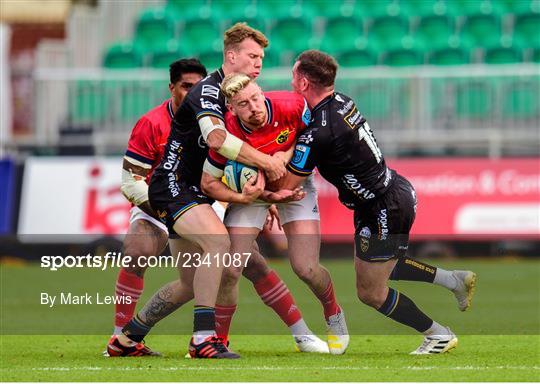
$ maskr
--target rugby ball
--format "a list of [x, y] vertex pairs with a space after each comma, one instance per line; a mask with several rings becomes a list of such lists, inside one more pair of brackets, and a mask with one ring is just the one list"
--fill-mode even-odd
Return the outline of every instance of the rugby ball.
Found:
[[232, 160], [228, 160], [224, 169], [225, 180], [229, 188], [237, 192], [241, 193], [244, 186], [247, 181], [257, 177], [258, 172], [257, 168], [246, 165]]

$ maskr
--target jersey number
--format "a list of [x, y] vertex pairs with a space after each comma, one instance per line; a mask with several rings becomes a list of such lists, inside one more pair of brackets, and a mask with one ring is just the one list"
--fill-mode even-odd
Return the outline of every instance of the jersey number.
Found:
[[377, 163], [380, 163], [382, 156], [381, 150], [378, 147], [376, 141], [370, 128], [367, 122], [363, 122], [365, 123], [359, 128], [358, 132], [360, 140], [364, 140], [368, 146], [371, 150], [376, 159]]

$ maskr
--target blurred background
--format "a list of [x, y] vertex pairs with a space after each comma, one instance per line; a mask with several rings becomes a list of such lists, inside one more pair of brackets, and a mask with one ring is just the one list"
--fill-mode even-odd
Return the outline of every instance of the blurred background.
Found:
[[[107, 0], [52, 0], [48, 1], [4, 0], [0, 1], [0, 255], [5, 261], [37, 257], [52, 247], [76, 254], [101, 247], [119, 247], [119, 236], [127, 230], [130, 204], [119, 193], [121, 161], [131, 129], [141, 115], [168, 97], [168, 65], [179, 58], [196, 56], [212, 71], [222, 63], [222, 32], [237, 21], [244, 21], [266, 33], [270, 41], [259, 82], [265, 90], [290, 89], [291, 69], [295, 57], [304, 49], [317, 48], [334, 55], [340, 64], [336, 89], [351, 96], [371, 125], [389, 165], [410, 179], [417, 190], [419, 200], [418, 215], [412, 235], [411, 256], [540, 256], [540, 0]], [[318, 177], [324, 255], [352, 257], [352, 214], [338, 203], [334, 189]], [[274, 241], [267, 253], [282, 254], [283, 241]]]

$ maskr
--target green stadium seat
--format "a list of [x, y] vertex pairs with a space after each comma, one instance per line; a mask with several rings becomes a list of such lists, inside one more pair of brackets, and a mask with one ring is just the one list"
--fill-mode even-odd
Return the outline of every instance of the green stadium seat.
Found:
[[143, 56], [141, 48], [132, 42], [119, 42], [113, 44], [108, 48], [103, 61], [103, 66], [109, 68], [135, 68], [143, 66]]
[[461, 118], [478, 119], [486, 119], [493, 113], [494, 101], [494, 94], [490, 80], [470, 80], [468, 79], [456, 84], [455, 100], [456, 110], [456, 115]]
[[532, 46], [540, 46], [540, 14], [527, 13], [516, 16], [514, 24], [514, 34], [523, 40], [527, 45]]
[[202, 49], [219, 48], [211, 46], [218, 40], [222, 40], [222, 36], [217, 21], [210, 19], [195, 19], [186, 21], [185, 25], [180, 38], [181, 43], [187, 45], [188, 49], [192, 49], [198, 51]]
[[486, 45], [495, 44], [499, 42], [501, 31], [500, 19], [496, 16], [491, 14], [476, 14], [468, 17], [467, 18], [464, 23], [461, 35], [466, 36], [470, 39], [475, 47], [482, 47]]
[[163, 81], [148, 82], [130, 81], [114, 81], [109, 85], [113, 94], [113, 100], [121, 105], [115, 105], [114, 112], [118, 114], [116, 118], [127, 123], [133, 124], [146, 112], [164, 100], [169, 96], [166, 85]]
[[405, 66], [420, 65], [424, 64], [425, 48], [421, 41], [410, 35], [406, 35], [396, 42], [387, 46], [384, 53], [380, 56], [380, 64], [391, 66]]
[[484, 62], [490, 64], [497, 64], [518, 63], [523, 61], [523, 53], [519, 48], [513, 47], [496, 46], [485, 49]]
[[391, 49], [385, 52], [382, 57], [382, 64], [390, 66], [407, 66], [424, 65], [424, 52], [409, 48], [397, 48], [395, 49]]
[[347, 17], [339, 16], [328, 19], [325, 28], [321, 45], [321, 50], [332, 53], [336, 53], [356, 48], [358, 38], [363, 34], [362, 25], [361, 21], [354, 17]]
[[274, 45], [274, 49], [278, 49], [282, 51], [301, 51], [308, 48], [310, 39], [312, 35], [311, 25], [303, 19], [290, 18], [280, 20], [275, 24], [270, 33], [270, 42]]
[[540, 114], [540, 82], [537, 77], [536, 79], [516, 80], [509, 83], [503, 88], [502, 97], [502, 110], [503, 116], [508, 118], [529, 119], [538, 117]]
[[136, 28], [135, 39], [140, 46], [147, 50], [151, 50], [154, 45], [158, 42], [168, 41], [169, 39], [174, 38], [175, 30], [175, 20], [165, 8], [152, 8], [150, 9], [145, 9], [141, 14], [137, 23]]
[[307, 19], [313, 16], [307, 13], [313, 8], [307, 7], [303, 7], [301, 2], [297, 0], [259, 0], [257, 3], [257, 7], [261, 15], [267, 19], [272, 19], [277, 20], [293, 18], [297, 19], [302, 18]]
[[450, 0], [447, 2], [454, 2], [453, 6], [455, 7], [455, 12], [459, 12], [457, 14], [468, 16], [477, 15], [488, 15], [493, 14], [500, 15], [505, 12], [505, 8], [503, 4], [498, 1], [494, 0]]
[[254, 17], [257, 12], [257, 8], [253, 1], [249, 0], [214, 0], [211, 2], [212, 14], [212, 18], [217, 20], [221, 20], [235, 18]]
[[532, 51], [531, 58], [532, 62], [539, 63], [540, 63], [540, 47], [536, 47], [538, 48], [533, 48]]
[[338, 55], [337, 60], [340, 66], [345, 67], [359, 67], [377, 65], [377, 54], [374, 52], [367, 49], [351, 49], [353, 50], [344, 51]]
[[329, 18], [344, 17], [349, 17], [353, 16], [354, 12], [355, 5], [354, 0], [338, 0], [334, 1], [330, 4], [327, 0], [311, 0], [307, 2], [305, 0], [302, 4], [303, 7], [311, 7], [311, 9], [308, 13], [313, 15], [315, 17]]
[[438, 0], [401, 0], [399, 4], [403, 11], [411, 17], [424, 17], [434, 15], [445, 15], [447, 12], [447, 5], [444, 1]]
[[150, 65], [155, 68], [168, 68], [171, 63], [187, 56], [181, 45], [178, 40], [174, 39], [170, 39], [166, 44], [160, 46], [152, 53]]
[[69, 101], [70, 119], [73, 124], [89, 124], [102, 122], [107, 118], [109, 111], [110, 100], [102, 81], [94, 81], [80, 80], [75, 83], [74, 87], [70, 87], [69, 92], [70, 96]]
[[207, 19], [211, 17], [212, 13], [212, 9], [210, 5], [208, 0], [168, 0], [166, 8], [172, 14], [177, 18], [177, 20], [183, 21], [197, 19]]
[[354, 5], [353, 14], [358, 17], [371, 19], [375, 19], [388, 16], [395, 16], [402, 12], [398, 2], [393, 0], [363, 0], [361, 1], [356, 1]]
[[435, 65], [458, 65], [469, 64], [471, 61], [471, 55], [470, 51], [465, 48], [457, 47], [455, 48], [451, 47], [447, 47], [430, 51], [428, 55], [428, 63]]
[[517, 14], [534, 13], [540, 13], [540, 0], [501, 0], [504, 6], [507, 13]]
[[369, 38], [376, 38], [379, 42], [381, 46], [386, 47], [396, 44], [406, 35], [407, 35], [409, 30], [408, 19], [398, 16], [383, 16], [375, 19], [370, 27], [368, 32]]
[[207, 69], [209, 73], [217, 69], [220, 68], [223, 62], [223, 53], [220, 49], [219, 51], [215, 50], [208, 50], [206, 51], [202, 51], [198, 56], [199, 59]]
[[415, 31], [415, 36], [427, 44], [429, 41], [429, 45], [438, 47], [446, 45], [450, 36], [452, 36], [455, 30], [454, 19], [446, 15], [431, 15], [429, 16], [425, 16], [421, 18]]

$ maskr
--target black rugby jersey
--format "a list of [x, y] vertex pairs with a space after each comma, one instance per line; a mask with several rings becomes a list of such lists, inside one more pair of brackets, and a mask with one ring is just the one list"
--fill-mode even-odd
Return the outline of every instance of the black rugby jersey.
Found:
[[294, 174], [301, 176], [308, 176], [316, 166], [321, 175], [338, 189], [340, 201], [349, 208], [353, 209], [370, 201], [384, 194], [394, 181], [396, 173], [387, 167], [384, 159], [368, 124], [357, 108], [353, 100], [344, 94], [336, 93], [322, 100], [312, 111], [312, 119], [309, 125], [298, 138], [293, 157], [287, 168]]
[[208, 147], [202, 136], [198, 121], [201, 117], [212, 116], [224, 120], [224, 114], [226, 110], [225, 98], [219, 88], [225, 75], [221, 68], [210, 74], [199, 82], [189, 91], [181, 105], [178, 109], [172, 121], [171, 130], [162, 160], [155, 172], [156, 177], [166, 175], [171, 176], [175, 174], [177, 180], [199, 187], [202, 174], [203, 165], [208, 153]]

